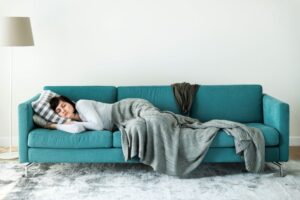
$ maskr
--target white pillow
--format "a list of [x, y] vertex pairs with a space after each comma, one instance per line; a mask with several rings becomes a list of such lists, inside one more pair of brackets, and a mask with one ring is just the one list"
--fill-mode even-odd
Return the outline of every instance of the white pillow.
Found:
[[40, 95], [39, 99], [33, 102], [32, 103], [33, 110], [40, 116], [44, 118], [45, 120], [56, 123], [60, 124], [66, 122], [70, 120], [70, 119], [65, 118], [61, 117], [53, 111], [50, 106], [50, 103], [49, 103], [52, 98], [56, 96], [61, 96], [49, 90], [43, 90]]

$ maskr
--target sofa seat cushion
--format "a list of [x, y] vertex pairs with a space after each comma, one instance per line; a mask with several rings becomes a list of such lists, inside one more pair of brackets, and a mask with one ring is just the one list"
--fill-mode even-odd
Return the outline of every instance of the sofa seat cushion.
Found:
[[[264, 136], [266, 146], [277, 146], [279, 143], [279, 135], [278, 131], [274, 128], [271, 127], [260, 123], [246, 123], [247, 126], [258, 128], [261, 130]], [[212, 147], [234, 147], [234, 141], [233, 137], [221, 130], [217, 135], [214, 140], [211, 146]], [[117, 131], [113, 133], [113, 147], [118, 147], [118, 148], [122, 147], [121, 144], [121, 135], [120, 131]]]
[[31, 131], [28, 136], [28, 147], [45, 148], [112, 148], [112, 132], [108, 131], [87, 131], [80, 133], [76, 134], [68, 133], [63, 131], [38, 128]]

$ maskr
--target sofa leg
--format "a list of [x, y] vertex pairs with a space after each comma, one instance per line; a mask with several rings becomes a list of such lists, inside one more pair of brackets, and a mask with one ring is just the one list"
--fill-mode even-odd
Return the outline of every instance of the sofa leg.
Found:
[[32, 165], [34, 164], [32, 163], [25, 163], [24, 166], [24, 172], [23, 177], [29, 178], [28, 177], [28, 168]]
[[283, 177], [284, 177], [283, 166], [283, 164], [279, 162], [273, 162], [273, 164], [277, 165], [279, 168], [280, 172], [280, 176]]

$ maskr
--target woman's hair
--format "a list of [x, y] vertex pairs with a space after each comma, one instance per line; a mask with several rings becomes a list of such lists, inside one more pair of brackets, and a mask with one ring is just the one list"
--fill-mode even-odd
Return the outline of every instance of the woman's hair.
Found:
[[72, 105], [74, 109], [74, 112], [76, 115], [77, 111], [75, 105], [75, 103], [65, 96], [61, 95], [62, 96], [54, 97], [52, 98], [49, 103], [50, 103], [50, 107], [55, 111], [58, 105], [60, 100], [71, 104]]

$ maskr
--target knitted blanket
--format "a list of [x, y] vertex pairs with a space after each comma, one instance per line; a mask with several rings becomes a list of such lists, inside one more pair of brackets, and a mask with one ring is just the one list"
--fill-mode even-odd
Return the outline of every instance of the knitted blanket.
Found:
[[140, 162], [150, 166], [156, 171], [170, 175], [181, 176], [187, 175], [197, 167], [203, 160], [212, 142], [219, 130], [223, 129], [225, 132], [234, 137], [236, 153], [240, 155], [244, 158], [246, 170], [253, 172], [258, 172], [263, 171], [264, 167], [265, 149], [264, 137], [259, 129], [247, 126], [243, 124], [226, 120], [213, 120], [203, 123], [196, 119], [178, 114], [168, 111], [161, 111], [147, 100], [136, 98], [128, 98], [114, 103], [112, 109], [112, 121], [119, 129], [121, 133], [122, 150], [126, 161], [136, 156], [140, 157]]

